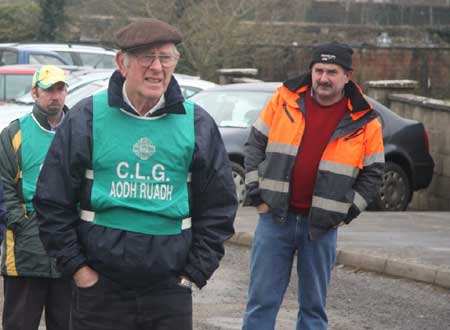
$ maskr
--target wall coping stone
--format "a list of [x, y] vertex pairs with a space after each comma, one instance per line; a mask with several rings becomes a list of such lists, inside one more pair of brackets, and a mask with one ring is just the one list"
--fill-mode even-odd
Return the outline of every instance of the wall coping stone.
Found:
[[377, 80], [367, 81], [366, 84], [368, 87], [375, 88], [405, 88], [403, 89], [410, 88], [417, 88], [419, 84], [419, 82], [415, 80], [410, 80], [404, 79], [406, 80]]
[[448, 111], [450, 112], [450, 102], [442, 100], [429, 98], [417, 95], [411, 94], [405, 94], [396, 93], [388, 95], [388, 101], [398, 101], [416, 105], [422, 106], [433, 109]]

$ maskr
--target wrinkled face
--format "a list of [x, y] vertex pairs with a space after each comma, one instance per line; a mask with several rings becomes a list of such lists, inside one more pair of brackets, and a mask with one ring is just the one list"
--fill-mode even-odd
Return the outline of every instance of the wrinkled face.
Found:
[[311, 69], [312, 79], [312, 87], [314, 91], [315, 97], [320, 104], [331, 104], [340, 100], [343, 94], [344, 85], [348, 83], [350, 77], [350, 72], [343, 69], [339, 64], [315, 63]]
[[174, 44], [170, 43], [164, 44], [148, 48], [144, 48], [131, 53], [123, 53], [119, 52], [117, 56], [117, 62], [120, 71], [126, 80], [126, 88], [127, 94], [131, 101], [139, 103], [145, 102], [151, 104], [156, 104], [167, 89], [178, 60], [178, 53]]
[[65, 103], [65, 99], [67, 95], [67, 91], [66, 84], [62, 82], [57, 82], [47, 89], [36, 87], [32, 89], [32, 96], [36, 104], [47, 114], [51, 116], [57, 114], [62, 111]]

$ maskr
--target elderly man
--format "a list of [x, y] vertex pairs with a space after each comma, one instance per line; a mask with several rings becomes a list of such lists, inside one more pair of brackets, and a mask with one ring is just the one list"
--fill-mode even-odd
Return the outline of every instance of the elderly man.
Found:
[[359, 87], [351, 80], [352, 70], [352, 49], [346, 44], [334, 42], [319, 45], [315, 48], [309, 72], [299, 77], [287, 81], [278, 90], [253, 126], [248, 142], [245, 163], [249, 198], [260, 214], [253, 243], [248, 303], [244, 319], [243, 330], [274, 330], [277, 314], [290, 279], [294, 256], [297, 251], [298, 299], [300, 307], [296, 330], [327, 330], [326, 299], [328, 286], [336, 255], [337, 226], [348, 223], [362, 211], [376, 194], [382, 179], [384, 156], [381, 125], [375, 112], [363, 96]]
[[73, 276], [75, 284], [72, 305], [72, 330], [192, 329], [192, 307], [191, 284], [203, 287], [217, 267], [224, 253], [223, 242], [233, 234], [233, 225], [237, 204], [229, 160], [218, 130], [213, 120], [203, 109], [184, 99], [173, 75], [179, 55], [175, 45], [182, 41], [181, 34], [173, 27], [156, 19], [146, 19], [133, 22], [116, 33], [116, 42], [119, 50], [115, 58], [119, 69], [112, 75], [107, 92], [95, 95], [82, 101], [71, 110], [62, 128], [58, 132], [42, 170], [34, 202], [40, 221], [40, 235], [49, 254], [57, 257], [59, 267], [66, 274]]
[[55, 135], [55, 129], [61, 125], [67, 109], [64, 104], [67, 93], [65, 72], [61, 69], [50, 65], [46, 65], [37, 70], [33, 77], [31, 91], [35, 104], [31, 113], [14, 121], [1, 132], [0, 139], [0, 172], [4, 188], [4, 195], [7, 212], [5, 219], [6, 233], [2, 249], [1, 271], [4, 283], [3, 330], [37, 330], [44, 308], [47, 330], [63, 330], [69, 328], [69, 317], [71, 290], [70, 280], [61, 278], [61, 273], [57, 271], [55, 259], [48, 256], [39, 237], [38, 222], [32, 202], [39, 173], [50, 145]]

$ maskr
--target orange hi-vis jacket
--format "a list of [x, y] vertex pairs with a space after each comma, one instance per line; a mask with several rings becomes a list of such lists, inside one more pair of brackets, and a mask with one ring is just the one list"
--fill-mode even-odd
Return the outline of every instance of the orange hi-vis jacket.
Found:
[[[374, 110], [364, 97], [360, 88], [350, 80], [345, 87], [345, 94], [348, 99], [347, 112], [334, 131], [324, 151], [320, 161], [309, 215], [311, 239], [317, 239], [329, 230], [343, 222], [348, 223], [367, 207], [378, 191], [381, 183], [384, 167], [384, 151], [381, 125]], [[274, 222], [285, 223], [289, 207], [289, 198], [292, 173], [305, 128], [305, 111], [304, 95], [311, 92], [311, 75], [308, 74], [285, 82], [272, 97], [268, 104], [252, 127], [245, 154], [246, 181], [250, 202], [255, 206], [263, 202], [268, 203]]]

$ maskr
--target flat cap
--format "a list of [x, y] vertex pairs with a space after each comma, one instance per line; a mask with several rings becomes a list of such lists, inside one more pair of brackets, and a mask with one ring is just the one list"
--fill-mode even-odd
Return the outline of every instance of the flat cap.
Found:
[[124, 51], [130, 51], [157, 43], [172, 43], [177, 44], [182, 41], [182, 35], [176, 28], [160, 20], [148, 18], [150, 19], [139, 19], [118, 30], [115, 35], [115, 42], [118, 47], [119, 48]]

